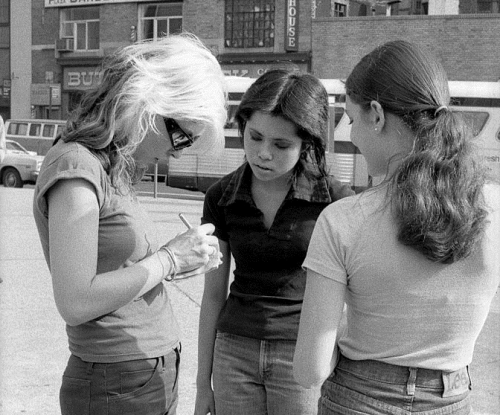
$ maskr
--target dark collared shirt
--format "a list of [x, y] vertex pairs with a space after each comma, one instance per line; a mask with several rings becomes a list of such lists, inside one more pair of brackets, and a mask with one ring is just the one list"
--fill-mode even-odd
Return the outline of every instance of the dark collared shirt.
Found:
[[355, 194], [352, 190], [332, 177], [316, 179], [309, 179], [305, 172], [296, 176], [288, 193], [278, 211], [270, 230], [265, 227], [262, 213], [255, 204], [251, 194], [251, 181], [252, 171], [246, 162], [240, 168], [221, 179], [208, 190], [206, 195], [202, 223], [214, 223], [216, 228], [215, 235], [220, 239], [228, 242], [235, 261], [234, 280], [230, 288], [230, 293], [218, 320], [217, 329], [224, 332], [260, 339], [296, 339], [305, 286], [306, 275], [302, 265], [316, 220], [321, 211], [329, 204], [343, 197]]

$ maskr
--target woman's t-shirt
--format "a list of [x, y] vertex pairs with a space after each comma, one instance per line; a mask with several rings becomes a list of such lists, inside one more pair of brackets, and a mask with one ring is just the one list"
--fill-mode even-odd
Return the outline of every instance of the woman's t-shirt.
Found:
[[[100, 162], [90, 151], [80, 144], [59, 142], [46, 154], [36, 186], [34, 200], [34, 215], [46, 260], [50, 267], [49, 257], [48, 210], [46, 196], [48, 191], [58, 180], [77, 179], [84, 179], [94, 187], [99, 206], [98, 249], [97, 275], [129, 266], [155, 253], [158, 248], [158, 243], [154, 224], [133, 194], [124, 196], [114, 191]], [[115, 311], [88, 322], [75, 326], [67, 326], [70, 352], [86, 361], [95, 362], [113, 362], [156, 357], [168, 353], [179, 341], [179, 331], [164, 284], [159, 284], [143, 296]], [[82, 252], [83, 259], [86, 252]]]
[[303, 267], [347, 286], [347, 327], [339, 341], [341, 352], [352, 360], [377, 360], [396, 365], [454, 371], [471, 363], [475, 342], [485, 322], [491, 302], [499, 285], [500, 273], [498, 254], [500, 250], [500, 193], [497, 186], [486, 186], [485, 197], [491, 212], [485, 236], [472, 255], [452, 264], [441, 264], [430, 261], [417, 251], [398, 242], [396, 225], [386, 198], [386, 187], [382, 186], [328, 206], [318, 219]]

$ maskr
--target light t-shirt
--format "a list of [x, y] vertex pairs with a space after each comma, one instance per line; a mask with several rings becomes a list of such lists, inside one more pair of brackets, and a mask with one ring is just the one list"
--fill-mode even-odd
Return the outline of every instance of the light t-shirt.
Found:
[[351, 360], [377, 360], [396, 365], [454, 371], [471, 363], [475, 342], [485, 322], [491, 302], [499, 285], [500, 269], [498, 254], [500, 250], [500, 192], [498, 186], [487, 185], [484, 194], [491, 211], [490, 222], [482, 242], [474, 253], [465, 259], [449, 265], [431, 262], [414, 249], [397, 242], [397, 230], [385, 198], [386, 190], [385, 186], [339, 201], [327, 207], [318, 219], [303, 266], [347, 286], [347, 328], [339, 340], [340, 351]]
[[[36, 185], [34, 199], [34, 215], [46, 260], [49, 265], [48, 211], [46, 197], [47, 191], [59, 180], [80, 178], [86, 180], [94, 187], [99, 205], [98, 251], [97, 274], [103, 273], [132, 265], [157, 251], [158, 244], [155, 226], [134, 195], [123, 196], [115, 192], [100, 162], [90, 151], [80, 144], [59, 142], [46, 154]], [[107, 363], [156, 357], [166, 354], [179, 343], [179, 331], [164, 284], [159, 284], [140, 298], [135, 300], [115, 311], [91, 321], [75, 326], [67, 326], [70, 352], [86, 361]]]

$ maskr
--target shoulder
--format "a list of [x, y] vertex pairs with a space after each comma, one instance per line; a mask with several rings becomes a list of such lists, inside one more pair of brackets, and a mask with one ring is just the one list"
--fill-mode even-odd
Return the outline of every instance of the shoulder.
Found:
[[42, 168], [42, 170], [51, 170], [56, 166], [58, 171], [69, 170], [78, 170], [80, 169], [92, 171], [99, 174], [103, 171], [102, 165], [95, 155], [90, 152], [86, 147], [78, 143], [67, 143], [60, 141], [51, 148], [45, 157]]
[[237, 169], [230, 173], [224, 176], [207, 189], [206, 198], [217, 203], [223, 198], [228, 202], [233, 200], [244, 179], [244, 175], [246, 166], [246, 163]]
[[60, 141], [50, 149], [44, 159], [35, 188], [35, 197], [38, 203], [44, 206], [46, 193], [60, 180], [75, 179], [82, 179], [90, 183], [94, 189], [101, 205], [103, 201], [108, 187], [108, 180], [107, 175], [102, 165], [95, 155], [90, 152], [85, 146], [77, 143], [67, 143]]

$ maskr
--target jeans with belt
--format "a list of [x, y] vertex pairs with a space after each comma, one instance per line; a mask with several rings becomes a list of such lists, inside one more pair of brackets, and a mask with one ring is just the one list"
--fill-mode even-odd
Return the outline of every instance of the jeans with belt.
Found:
[[61, 415], [175, 415], [178, 401], [178, 375], [180, 359], [180, 348], [175, 348], [166, 355], [155, 358], [109, 363], [100, 363], [86, 362], [71, 354], [64, 374], [60, 394]]
[[372, 360], [353, 361], [340, 354], [339, 361], [334, 371], [322, 386], [322, 395], [320, 401], [319, 415], [407, 415], [411, 414], [426, 415], [468, 415], [472, 414], [469, 394], [471, 387], [469, 372], [467, 367], [455, 372], [445, 372], [427, 369], [398, 366]]

